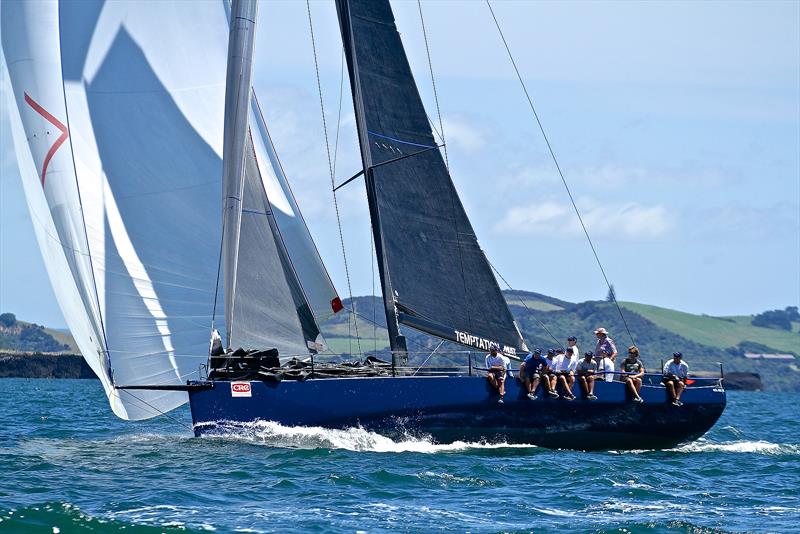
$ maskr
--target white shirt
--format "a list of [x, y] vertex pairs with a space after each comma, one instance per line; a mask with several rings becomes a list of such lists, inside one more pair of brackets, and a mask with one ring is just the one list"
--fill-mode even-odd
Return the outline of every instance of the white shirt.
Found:
[[615, 367], [614, 363], [610, 358], [606, 357], [601, 360], [598, 367], [598, 374], [603, 377], [604, 381], [614, 381], [614, 373]]
[[567, 359], [566, 355], [559, 357], [557, 371], [562, 372], [570, 372], [574, 373], [576, 372], [578, 360], [575, 356]]
[[503, 355], [499, 353], [495, 356], [492, 356], [491, 353], [487, 355], [485, 361], [487, 370], [493, 367], [502, 367], [507, 370], [510, 363], [510, 359]]
[[577, 345], [575, 345], [571, 347], [567, 347], [566, 349], [567, 353], [572, 352], [572, 359], [577, 360], [580, 355]]
[[558, 366], [558, 357], [554, 356], [553, 357], [552, 359], [546, 357], [545, 359], [547, 366], [550, 371], [556, 371]]
[[688, 364], [682, 361], [676, 364], [673, 360], [667, 363], [664, 367], [663, 372], [665, 374], [672, 374], [677, 376], [681, 378], [686, 378], [688, 375]]

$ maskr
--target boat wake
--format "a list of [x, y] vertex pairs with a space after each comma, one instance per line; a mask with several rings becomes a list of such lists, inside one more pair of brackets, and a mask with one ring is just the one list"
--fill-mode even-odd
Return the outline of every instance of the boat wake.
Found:
[[270, 421], [257, 421], [246, 423], [222, 422], [215, 425], [213, 430], [203, 435], [204, 438], [217, 439], [230, 439], [279, 448], [310, 449], [338, 449], [361, 452], [395, 453], [412, 452], [430, 454], [434, 453], [455, 452], [478, 449], [517, 448], [536, 448], [536, 445], [478, 442], [465, 442], [459, 441], [448, 444], [438, 444], [428, 437], [404, 435], [394, 439], [368, 430], [361, 427], [353, 427], [345, 429], [331, 429], [320, 427], [286, 426]]
[[713, 442], [700, 439], [695, 442], [686, 444], [671, 450], [676, 452], [689, 453], [727, 452], [734, 453], [752, 453], [777, 456], [790, 455], [796, 455], [800, 454], [800, 445], [786, 444], [779, 444], [761, 440], [755, 441], [741, 440], [729, 442]]

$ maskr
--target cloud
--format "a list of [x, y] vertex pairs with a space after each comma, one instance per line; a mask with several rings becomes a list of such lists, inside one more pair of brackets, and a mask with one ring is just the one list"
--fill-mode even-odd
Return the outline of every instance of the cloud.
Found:
[[[480, 150], [486, 145], [485, 132], [481, 129], [477, 127], [463, 116], [455, 115], [443, 119], [443, 123], [444, 135], [448, 145], [451, 147], [460, 149], [468, 153], [476, 152]], [[438, 130], [438, 121], [433, 123]]]
[[[564, 169], [567, 184], [580, 186], [581, 190], [600, 190], [619, 189], [631, 186], [664, 187], [673, 187], [677, 184], [687, 184], [704, 187], [717, 187], [723, 184], [730, 186], [733, 180], [740, 180], [740, 172], [730, 169], [675, 167], [657, 170], [633, 166], [623, 166], [612, 164], [607, 164], [595, 167], [583, 167]], [[517, 190], [521, 188], [535, 188], [543, 185], [560, 184], [561, 180], [555, 167], [551, 162], [541, 165], [512, 167], [506, 175], [499, 177], [498, 182], [503, 190]]]
[[[657, 239], [667, 234], [675, 225], [667, 210], [662, 205], [645, 206], [635, 203], [613, 205], [607, 204], [586, 208], [587, 201], [579, 201], [582, 218], [591, 236], [643, 241]], [[504, 217], [492, 228], [495, 232], [501, 234], [554, 236], [564, 238], [578, 238], [583, 236], [583, 232], [571, 206], [563, 203], [545, 202], [543, 203], [516, 207], [509, 209]]]

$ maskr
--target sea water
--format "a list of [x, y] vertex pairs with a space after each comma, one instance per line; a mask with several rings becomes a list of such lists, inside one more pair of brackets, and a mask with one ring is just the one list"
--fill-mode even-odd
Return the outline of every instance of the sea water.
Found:
[[0, 532], [276, 532], [299, 531], [324, 532], [440, 531], [469, 532], [585, 531], [606, 532], [797, 532], [800, 515], [800, 394], [732, 392], [722, 419], [704, 439], [671, 450], [586, 452], [544, 449], [533, 446], [474, 443], [437, 444], [424, 440], [393, 440], [358, 428], [336, 431], [261, 423], [229, 437], [193, 438], [187, 427], [190, 420], [186, 407], [152, 421], [124, 422], [112, 415], [98, 381], [0, 379]]

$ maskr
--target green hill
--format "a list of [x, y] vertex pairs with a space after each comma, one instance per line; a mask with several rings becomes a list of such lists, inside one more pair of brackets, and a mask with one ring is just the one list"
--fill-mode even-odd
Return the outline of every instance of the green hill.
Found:
[[622, 306], [641, 315], [660, 327], [702, 344], [723, 349], [727, 349], [748, 342], [771, 348], [776, 352], [792, 353], [800, 356], [800, 336], [798, 332], [799, 323], [794, 323], [793, 331], [788, 331], [754, 326], [750, 324], [751, 316], [731, 317], [713, 317], [705, 315], [696, 315], [650, 305], [627, 302], [621, 302]]
[[41, 325], [17, 320], [13, 313], [2, 313], [0, 317], [0, 349], [23, 352], [62, 353], [76, 353], [78, 349], [72, 337], [68, 332], [47, 328]]

